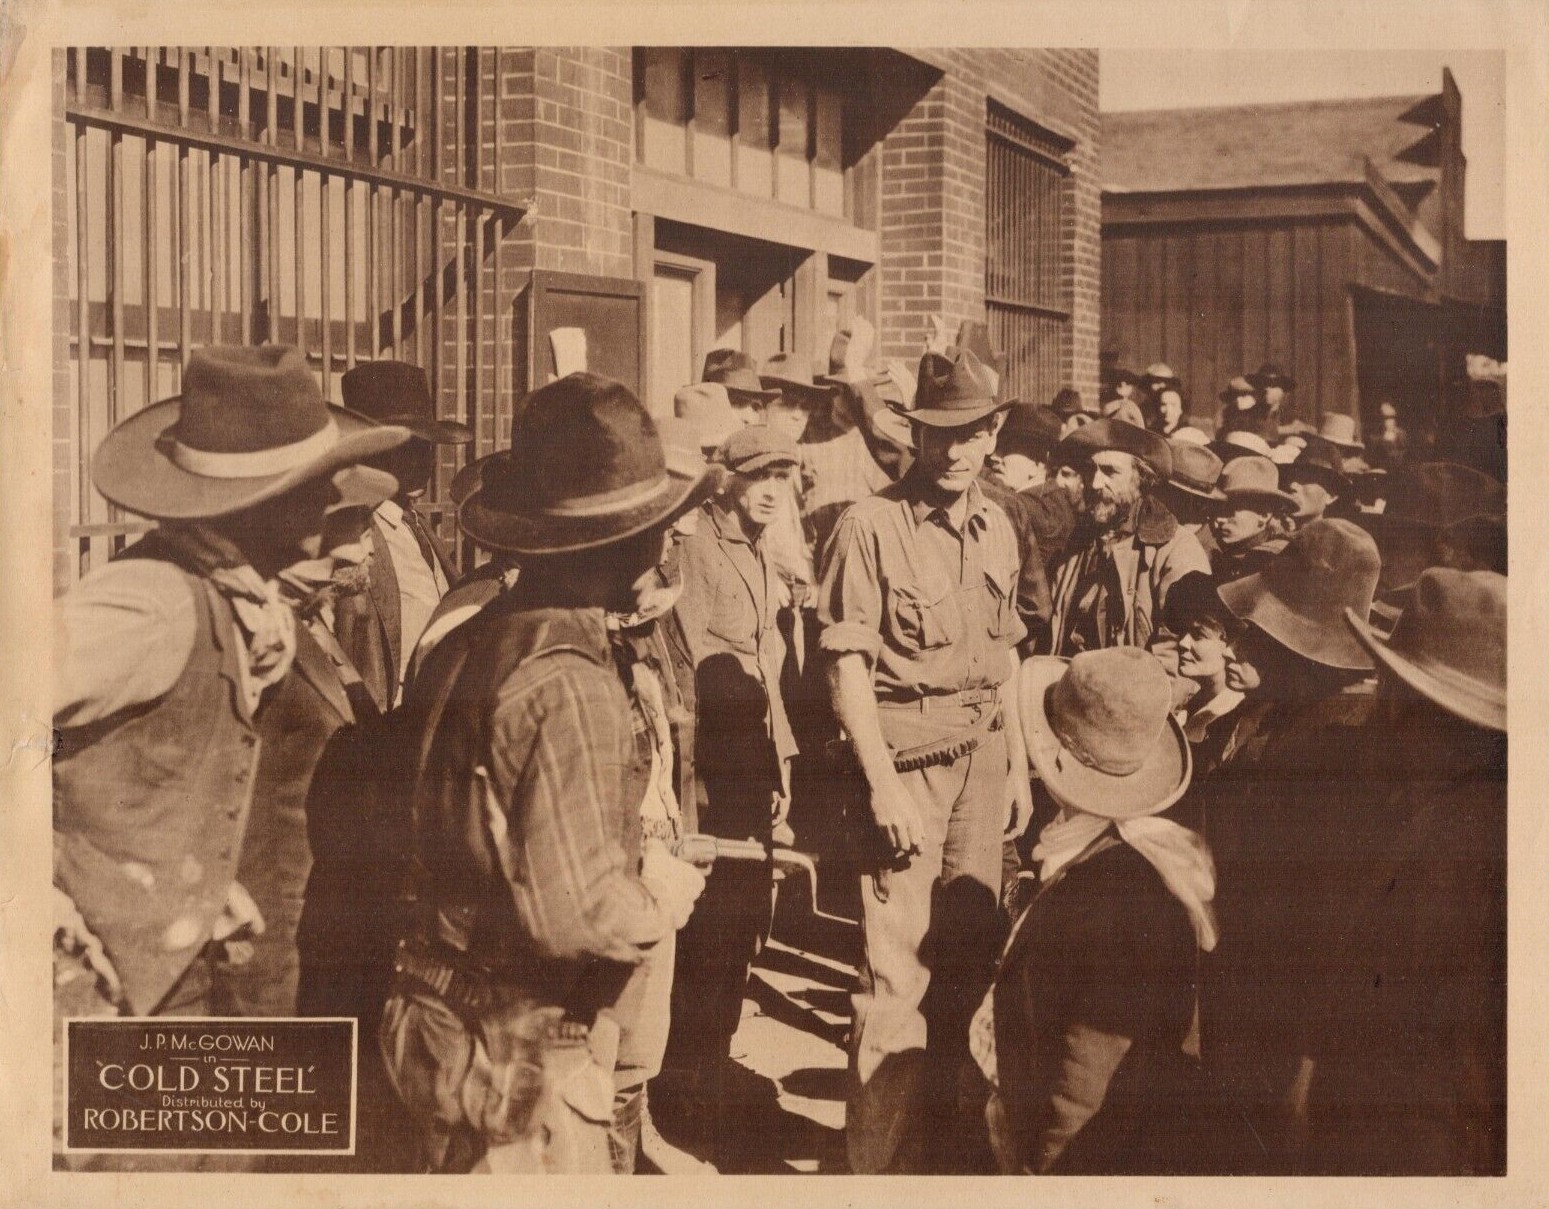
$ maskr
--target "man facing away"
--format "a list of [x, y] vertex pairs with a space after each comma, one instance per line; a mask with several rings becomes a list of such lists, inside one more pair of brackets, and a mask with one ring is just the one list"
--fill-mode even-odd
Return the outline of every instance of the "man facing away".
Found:
[[705, 880], [657, 839], [642, 841], [641, 813], [653, 766], [651, 737], [636, 728], [627, 686], [609, 639], [607, 613], [636, 613], [643, 592], [657, 585], [667, 526], [709, 494], [710, 476], [669, 464], [653, 422], [633, 394], [615, 381], [574, 373], [535, 392], [513, 426], [511, 455], [490, 462], [459, 507], [459, 526], [477, 544], [515, 557], [523, 571], [512, 587], [441, 641], [416, 681], [425, 706], [414, 785], [414, 896], [379, 1037], [391, 1079], [421, 1128], [427, 1164], [438, 1171], [610, 1172], [619, 998], [645, 955], [685, 922]]
[[819, 595], [820, 647], [829, 654], [832, 701], [865, 781], [867, 804], [859, 829], [872, 846], [861, 886], [865, 950], [851, 1036], [852, 1092], [845, 1121], [850, 1165], [858, 1173], [952, 1169], [959, 1071], [967, 1058], [967, 1023], [988, 985], [1000, 936], [998, 913], [1002, 834], [1023, 829], [1032, 812], [1027, 767], [1012, 684], [1025, 628], [1016, 611], [1015, 588], [1020, 564], [1017, 537], [1005, 513], [986, 499], [976, 480], [1003, 421], [991, 376], [970, 352], [955, 350], [922, 358], [914, 410], [915, 463], [904, 479], [849, 509], [836, 530]]

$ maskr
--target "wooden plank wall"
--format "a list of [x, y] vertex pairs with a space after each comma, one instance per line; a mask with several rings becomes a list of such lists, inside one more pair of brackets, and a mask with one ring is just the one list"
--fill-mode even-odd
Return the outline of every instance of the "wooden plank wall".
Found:
[[1189, 410], [1215, 415], [1218, 393], [1232, 376], [1253, 370], [1266, 361], [1280, 362], [1299, 383], [1291, 398], [1294, 414], [1315, 424], [1326, 410], [1353, 414], [1358, 402], [1348, 285], [1357, 282], [1409, 293], [1423, 288], [1384, 256], [1352, 222], [1285, 222], [1276, 223], [1178, 225], [1105, 230], [1102, 242], [1102, 347], [1119, 352], [1119, 363], [1138, 370], [1155, 361], [1166, 361], [1181, 375], [1189, 392]]

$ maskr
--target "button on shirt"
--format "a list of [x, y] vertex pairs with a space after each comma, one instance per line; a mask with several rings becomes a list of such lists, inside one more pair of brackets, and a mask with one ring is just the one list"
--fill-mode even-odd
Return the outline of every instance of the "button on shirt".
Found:
[[402, 684], [419, 638], [449, 586], [440, 566], [427, 560], [401, 506], [393, 499], [379, 505], [375, 514], [386, 540], [398, 584], [401, 609], [401, 637], [398, 679]]
[[903, 480], [850, 507], [838, 525], [819, 591], [818, 618], [823, 630], [819, 646], [833, 653], [860, 652], [875, 660], [874, 686], [879, 702], [902, 702], [1002, 684], [1007, 674], [1006, 651], [1026, 637], [1014, 603], [1021, 562], [1016, 534], [1005, 512], [986, 498], [976, 482], [969, 486], [962, 529], [956, 529], [946, 509], [926, 502], [912, 475]]

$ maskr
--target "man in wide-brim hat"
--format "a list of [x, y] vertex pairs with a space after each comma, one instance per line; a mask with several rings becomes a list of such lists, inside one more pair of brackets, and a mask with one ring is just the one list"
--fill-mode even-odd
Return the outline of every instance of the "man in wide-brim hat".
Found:
[[[243, 884], [244, 836], [280, 825], [274, 813], [299, 805], [323, 741], [353, 715], [336, 669], [286, 597], [328, 583], [336, 547], [357, 538], [368, 512], [397, 489], [393, 477], [358, 465], [403, 443], [409, 434], [327, 404], [307, 363], [294, 348], [263, 346], [195, 349], [183, 371], [181, 395], [146, 407], [111, 429], [93, 456], [92, 479], [105, 498], [159, 526], [110, 562], [90, 572], [57, 602], [54, 695], [55, 885], [78, 913], [108, 1005], [133, 1015], [208, 1015], [240, 968], [225, 948], [265, 929], [259, 908]], [[294, 941], [294, 919], [274, 919], [272, 940]], [[279, 985], [265, 989], [271, 1016], [286, 993]]]
[[1382, 553], [1383, 565], [1380, 586], [1385, 599], [1401, 602], [1422, 571], [1442, 561], [1436, 544], [1445, 529], [1475, 517], [1504, 518], [1506, 511], [1506, 488], [1502, 483], [1474, 469], [1448, 462], [1432, 462], [1403, 466], [1386, 477], [1383, 489], [1385, 505], [1381, 513], [1362, 513], [1360, 522], [1374, 537]]
[[[1311, 1074], [1306, 1117], [1310, 1175], [1501, 1175], [1506, 1169], [1507, 582], [1502, 574], [1431, 568], [1421, 574], [1391, 636], [1384, 638], [1358, 613], [1346, 614], [1351, 631], [1378, 664], [1377, 717], [1349, 761], [1370, 796], [1346, 803], [1352, 817], [1379, 820], [1380, 830], [1345, 867], [1348, 898], [1321, 943], [1333, 950], [1335, 974], [1324, 1010], [1307, 1020], [1305, 1063]], [[1349, 1105], [1369, 1106], [1359, 1130], [1350, 1128]]]
[[382, 712], [401, 700], [403, 683], [415, 646], [440, 601], [459, 576], [453, 555], [418, 508], [434, 473], [438, 449], [471, 444], [474, 433], [465, 423], [437, 418], [426, 371], [417, 366], [396, 360], [361, 363], [340, 377], [340, 390], [346, 406], [381, 423], [397, 424], [410, 430], [411, 438], [404, 445], [372, 462], [399, 480], [399, 492], [376, 508], [368, 535], [373, 552], [368, 569], [369, 591], [340, 603], [334, 631]]
[[[631, 684], [613, 649], [606, 616], [638, 613], [643, 595], [656, 587], [668, 525], [706, 499], [716, 481], [693, 454], [665, 449], [649, 414], [627, 388], [604, 377], [577, 372], [535, 391], [513, 425], [511, 450], [493, 456], [461, 500], [457, 523], [472, 540], [521, 564], [516, 584], [442, 639], [420, 671], [407, 707], [430, 729], [417, 740], [406, 782], [414, 786], [417, 881], [382, 1025], [381, 1045], [405, 1104], [424, 1128], [427, 1163], [442, 1171], [605, 1172], [612, 1169], [608, 1132], [618, 1029], [636, 1024], [619, 1004], [634, 967], [685, 922], [705, 882], [658, 839], [640, 840], [640, 805], [651, 788], [651, 769], [639, 759]], [[508, 1090], [534, 1077], [536, 1101], [512, 1099]], [[617, 1140], [620, 1165], [631, 1163], [635, 1141], [624, 1132]]]
[[1219, 581], [1225, 582], [1259, 570], [1285, 547], [1285, 539], [1275, 522], [1290, 515], [1297, 505], [1296, 497], [1279, 488], [1279, 470], [1269, 458], [1250, 455], [1234, 459], [1224, 465], [1216, 485], [1224, 497], [1213, 509], [1210, 526], [1214, 549], [1211, 554], [1212, 572]]
[[1280, 485], [1296, 498], [1297, 504], [1291, 516], [1298, 527], [1324, 516], [1350, 518], [1357, 512], [1353, 502], [1353, 487], [1349, 476], [1344, 473], [1343, 460], [1337, 448], [1329, 441], [1315, 434], [1307, 434], [1304, 439], [1304, 444], [1293, 460], [1279, 466]]
[[1285, 410], [1284, 403], [1286, 394], [1295, 388], [1295, 380], [1276, 362], [1264, 362], [1255, 373], [1247, 375], [1247, 381], [1259, 392], [1271, 417], [1278, 419]]
[[760, 415], [770, 402], [779, 397], [779, 390], [766, 387], [760, 379], [754, 358], [739, 350], [722, 348], [712, 350], [706, 354], [701, 380], [710, 383], [719, 383], [726, 388], [733, 407], [744, 413], [744, 422], [751, 422], [754, 415]]
[[[913, 408], [904, 412], [915, 433], [914, 462], [904, 479], [850, 508], [834, 533], [819, 596], [820, 647], [829, 656], [832, 701], [864, 780], [865, 813], [856, 838], [865, 848], [861, 890], [865, 943], [850, 1049], [852, 1088], [845, 1124], [849, 1163], [855, 1172], [950, 1170], [959, 1159], [949, 1129], [970, 1016], [988, 983], [996, 941], [1002, 835], [1025, 827], [1032, 806], [1012, 684], [1024, 629], [1015, 598], [1022, 560], [1015, 529], [1004, 511], [987, 498], [977, 479], [998, 435], [1007, 403], [997, 398], [994, 378], [970, 351], [953, 349], [922, 357]], [[950, 946], [927, 939], [951, 935]]]
[[1017, 922], [987, 1001], [974, 1021], [974, 1055], [996, 1089], [986, 1113], [999, 1166], [1004, 1173], [1136, 1173], [1176, 1171], [1188, 1158], [1178, 1121], [1187, 1108], [1194, 1063], [1183, 1051], [1191, 1027], [1199, 953], [1216, 944], [1213, 865], [1203, 838], [1165, 816], [1190, 783], [1190, 748], [1171, 710], [1169, 679], [1156, 659], [1135, 647], [1117, 647], [1064, 658], [1037, 657], [1024, 664], [1018, 679], [1026, 741], [1041, 784], [1059, 810], [1033, 849], [1040, 890]]
[[1069, 656], [1081, 651], [1121, 645], [1146, 645], [1155, 629], [1168, 591], [1177, 579], [1190, 571], [1208, 571], [1208, 559], [1195, 534], [1182, 526], [1157, 494], [1173, 472], [1172, 448], [1159, 433], [1108, 417], [1086, 426], [1064, 439], [1072, 448], [1083, 452], [1084, 514], [1053, 577], [1052, 651]]
[[1345, 624], [1346, 609], [1369, 616], [1380, 566], [1376, 544], [1349, 521], [1322, 519], [1298, 531], [1262, 571], [1219, 587], [1220, 598], [1247, 627], [1235, 644], [1234, 674], [1248, 698], [1236, 711], [1223, 762], [1201, 788], [1197, 804], [1218, 866], [1222, 943], [1206, 963], [1200, 1001], [1202, 1057], [1226, 1108], [1209, 1169], [1226, 1175], [1292, 1171], [1298, 1155], [1297, 1115], [1306, 1077], [1300, 1063], [1307, 1024], [1339, 972], [1326, 943], [1346, 891], [1351, 851], [1340, 839], [1372, 819], [1360, 809], [1362, 777], [1351, 759], [1372, 716], [1371, 657]]

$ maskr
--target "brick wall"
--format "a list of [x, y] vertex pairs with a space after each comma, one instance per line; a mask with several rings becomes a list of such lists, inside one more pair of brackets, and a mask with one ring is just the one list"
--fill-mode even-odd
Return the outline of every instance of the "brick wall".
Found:
[[880, 338], [884, 355], [913, 357], [920, 351], [932, 313], [941, 315], [952, 333], [962, 320], [984, 320], [985, 136], [986, 102], [990, 96], [1024, 117], [1076, 142], [1071, 154], [1064, 300], [1072, 315], [1067, 381], [1092, 398], [1097, 392], [1100, 331], [1100, 216], [1098, 58], [1096, 50], [956, 50], [911, 52], [945, 74], [882, 143]]

